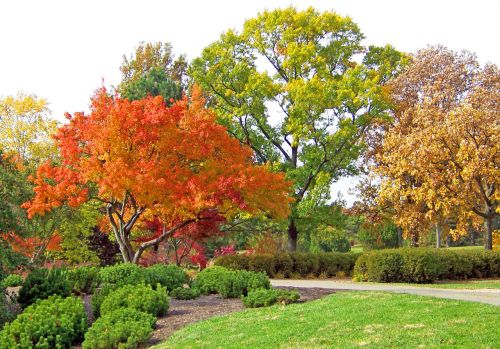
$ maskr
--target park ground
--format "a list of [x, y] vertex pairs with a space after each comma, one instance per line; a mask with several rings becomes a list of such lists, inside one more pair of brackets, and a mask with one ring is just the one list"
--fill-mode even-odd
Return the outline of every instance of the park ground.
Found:
[[167, 341], [154, 347], [155, 349], [177, 348], [373, 348], [498, 348], [500, 344], [500, 307], [472, 302], [387, 292], [353, 291], [351, 292], [337, 292], [318, 300], [287, 306], [278, 305], [268, 308], [250, 309], [224, 316], [220, 316], [186, 326], [173, 334]]

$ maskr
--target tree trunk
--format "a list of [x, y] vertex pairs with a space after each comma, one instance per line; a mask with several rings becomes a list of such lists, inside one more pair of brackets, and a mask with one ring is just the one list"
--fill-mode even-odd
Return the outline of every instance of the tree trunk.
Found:
[[411, 238], [411, 247], [418, 247], [418, 234], [413, 234]]
[[397, 247], [401, 248], [402, 246], [403, 248], [403, 232], [401, 227], [398, 227], [397, 230], [397, 239], [398, 239], [397, 243]]
[[446, 247], [449, 248], [451, 247], [451, 241], [452, 243], [451, 235], [448, 234], [446, 237]]
[[298, 231], [295, 225], [294, 219], [290, 219], [290, 221], [288, 227], [288, 242], [287, 247], [290, 252], [296, 251], [297, 245], [297, 241]]
[[493, 221], [494, 217], [491, 216], [485, 219], [484, 225], [485, 227], [484, 246], [486, 250], [492, 250], [492, 239], [493, 225]]
[[441, 244], [440, 243], [441, 239], [442, 229], [440, 225], [438, 224], [436, 224], [436, 248], [440, 248]]

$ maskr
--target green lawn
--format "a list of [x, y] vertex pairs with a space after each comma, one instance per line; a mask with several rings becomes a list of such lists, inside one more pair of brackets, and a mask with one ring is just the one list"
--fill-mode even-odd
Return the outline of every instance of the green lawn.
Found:
[[458, 281], [443, 282], [439, 282], [432, 284], [425, 284], [403, 283], [386, 283], [366, 282], [362, 282], [362, 284], [384, 285], [407, 286], [412, 286], [425, 287], [447, 289], [500, 289], [500, 279], [486, 279], [482, 280]]
[[273, 348], [411, 348], [500, 348], [500, 307], [470, 302], [465, 302], [407, 295], [376, 292], [341, 292], [313, 302], [287, 306], [275, 306], [268, 308], [252, 309], [222, 317], [217, 317], [191, 325], [178, 331], [166, 342], [154, 347], [158, 349], [175, 348]]

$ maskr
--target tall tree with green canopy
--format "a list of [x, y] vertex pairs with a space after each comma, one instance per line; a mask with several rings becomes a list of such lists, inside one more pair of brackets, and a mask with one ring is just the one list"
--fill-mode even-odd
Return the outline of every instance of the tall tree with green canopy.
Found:
[[235, 138], [254, 149], [256, 161], [263, 163], [272, 163], [275, 169], [285, 172], [295, 185], [295, 200], [288, 223], [288, 250], [296, 250], [298, 230], [302, 222], [330, 200], [331, 185], [342, 176], [357, 173], [356, 162], [364, 147], [363, 136], [374, 119], [386, 117], [388, 106], [384, 101], [381, 84], [399, 71], [404, 56], [389, 46], [364, 48], [361, 43], [363, 36], [358, 27], [351, 19], [332, 12], [318, 12], [312, 8], [302, 11], [290, 8], [261, 12], [257, 17], [246, 21], [241, 32], [230, 30], [221, 35], [220, 39], [204, 49], [201, 56], [192, 62], [187, 72], [208, 96], [210, 106], [217, 111], [219, 120]]
[[182, 91], [185, 84], [186, 76], [187, 62], [184, 54], [177, 57], [173, 56], [171, 44], [162, 42], [152, 43], [141, 42], [133, 54], [128, 57], [124, 55], [122, 64], [120, 68], [122, 75], [122, 81], [118, 87], [121, 96], [130, 100], [138, 100], [147, 97], [148, 95], [155, 96], [161, 95], [167, 103], [172, 99], [177, 100], [182, 99]]

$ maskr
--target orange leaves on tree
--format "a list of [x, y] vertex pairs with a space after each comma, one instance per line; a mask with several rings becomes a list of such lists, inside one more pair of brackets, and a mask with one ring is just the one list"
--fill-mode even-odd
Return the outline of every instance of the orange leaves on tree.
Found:
[[[205, 102], [198, 90], [194, 87], [191, 99], [185, 98], [168, 107], [161, 97], [151, 97], [135, 101], [109, 96], [104, 88], [97, 92], [92, 101], [90, 114], [77, 113], [72, 116], [68, 115], [69, 123], [60, 128], [55, 136], [62, 160], [61, 166], [44, 165], [40, 167], [34, 180], [36, 184], [34, 199], [25, 205], [30, 215], [47, 212], [53, 208], [64, 204], [75, 206], [92, 197], [107, 203], [107, 214], [125, 260], [136, 260], [151, 241], [133, 246], [132, 229], [140, 217], [157, 217], [165, 224], [160, 239], [189, 224], [212, 218], [218, 215], [229, 216], [244, 211], [251, 213], [264, 213], [277, 217], [286, 217], [289, 209], [289, 184], [282, 174], [272, 173], [267, 167], [253, 165], [253, 151], [228, 135], [224, 127], [216, 123], [214, 113], [205, 107]], [[214, 216], [203, 217], [208, 211]]]

